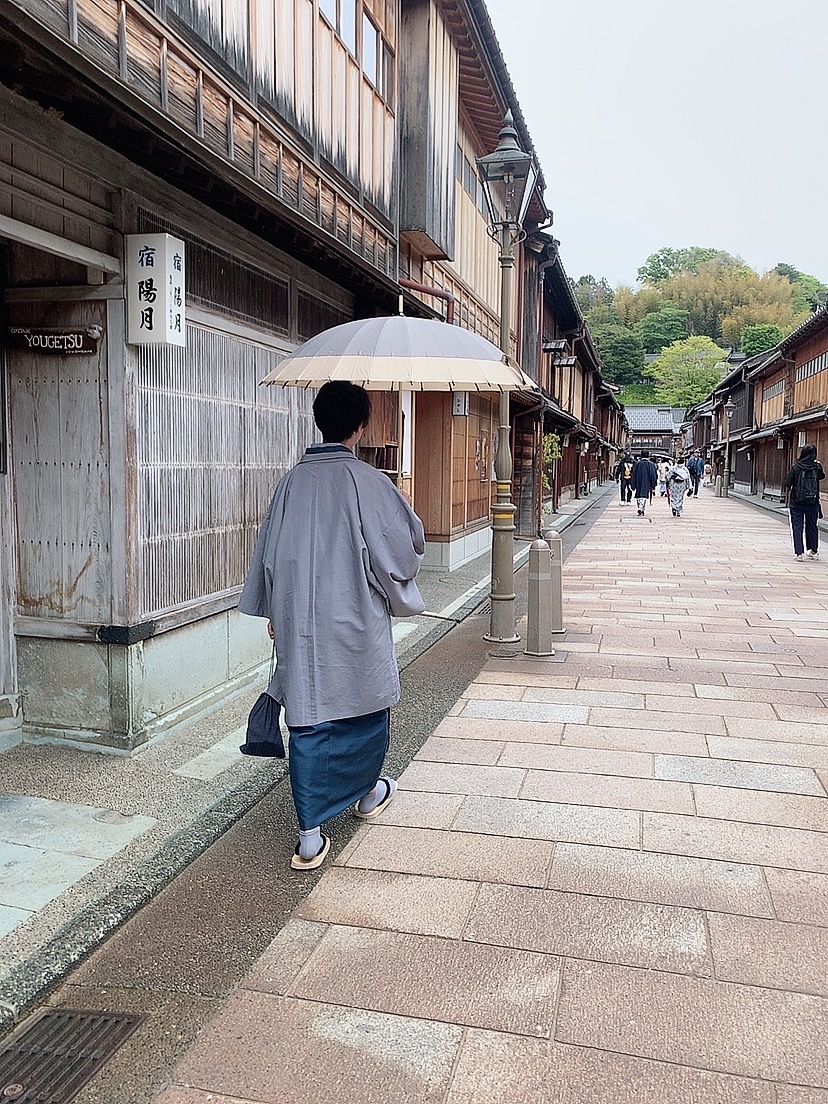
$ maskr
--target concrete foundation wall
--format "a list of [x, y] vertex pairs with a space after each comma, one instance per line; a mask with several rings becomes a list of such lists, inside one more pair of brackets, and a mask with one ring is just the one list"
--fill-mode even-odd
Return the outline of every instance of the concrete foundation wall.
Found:
[[492, 539], [492, 528], [489, 525], [465, 534], [447, 542], [427, 542], [423, 566], [423, 570], [450, 571], [460, 567], [469, 562], [491, 547]]
[[111, 751], [129, 752], [249, 685], [268, 661], [271, 647], [263, 620], [243, 616], [233, 609], [128, 646], [29, 637], [18, 640], [18, 665], [23, 704], [23, 738], [27, 741], [69, 741]]

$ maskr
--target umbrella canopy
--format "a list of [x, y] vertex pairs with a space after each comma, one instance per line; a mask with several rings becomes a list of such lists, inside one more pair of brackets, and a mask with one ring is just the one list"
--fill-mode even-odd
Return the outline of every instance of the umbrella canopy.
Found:
[[317, 388], [332, 380], [347, 380], [370, 390], [481, 391], [538, 390], [534, 381], [510, 363], [500, 349], [484, 338], [468, 330], [439, 321], [398, 315], [359, 320], [331, 328], [313, 337], [285, 359], [262, 380], [264, 384]]

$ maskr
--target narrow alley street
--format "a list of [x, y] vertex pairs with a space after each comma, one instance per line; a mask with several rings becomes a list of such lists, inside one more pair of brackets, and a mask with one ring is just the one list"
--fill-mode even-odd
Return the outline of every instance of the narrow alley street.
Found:
[[568, 559], [564, 570], [566, 638], [552, 660], [490, 659], [402, 775], [400, 793], [380, 821], [362, 826], [176, 1068], [157, 1104], [385, 1102], [604, 1104], [824, 1104], [828, 1099], [828, 600], [828, 564], [793, 561], [788, 531], [778, 518], [707, 492], [674, 520], [659, 499], [642, 519], [614, 499]]

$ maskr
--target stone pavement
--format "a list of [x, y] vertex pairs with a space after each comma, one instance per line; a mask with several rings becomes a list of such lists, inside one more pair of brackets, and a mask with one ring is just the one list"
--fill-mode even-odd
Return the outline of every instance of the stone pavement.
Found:
[[707, 494], [675, 521], [658, 500], [645, 520], [614, 502], [565, 563], [566, 641], [552, 660], [492, 659], [403, 774], [399, 795], [380, 820], [363, 825], [176, 1069], [158, 1104], [276, 1104], [375, 1104], [410, 1100], [422, 1104], [828, 1104], [828, 564], [793, 561], [788, 531], [771, 516]]
[[[73, 965], [122, 924], [285, 776], [285, 763], [240, 756], [248, 711], [261, 688], [259, 679], [245, 691], [128, 757], [56, 745], [22, 743], [0, 731], [0, 1029], [9, 1026]], [[420, 582], [430, 615], [397, 621], [393, 629], [400, 663], [403, 668], [472, 611], [489, 590], [488, 557], [484, 555], [452, 573], [426, 572]], [[565, 505], [553, 521], [563, 530], [603, 498], [601, 493]], [[528, 556], [528, 542], [517, 544], [516, 564]], [[267, 667], [269, 646], [262, 632], [263, 677]]]

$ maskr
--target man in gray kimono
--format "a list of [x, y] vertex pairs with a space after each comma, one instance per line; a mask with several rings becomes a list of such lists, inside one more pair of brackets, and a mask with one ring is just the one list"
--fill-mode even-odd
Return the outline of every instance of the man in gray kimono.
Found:
[[329, 853], [330, 839], [321, 832], [321, 825], [353, 804], [355, 815], [365, 819], [376, 817], [395, 795], [396, 781], [380, 775], [389, 744], [389, 710], [399, 700], [400, 688], [390, 617], [420, 614], [425, 606], [414, 581], [424, 554], [423, 524], [388, 477], [360, 460], [353, 453], [370, 417], [370, 398], [362, 387], [336, 380], [321, 387], [312, 409], [324, 443], [308, 448], [300, 461], [279, 483], [261, 529], [239, 605], [241, 612], [270, 619], [278, 663], [268, 693], [283, 705], [290, 734], [289, 769], [301, 837], [290, 864], [300, 870], [316, 869]]

